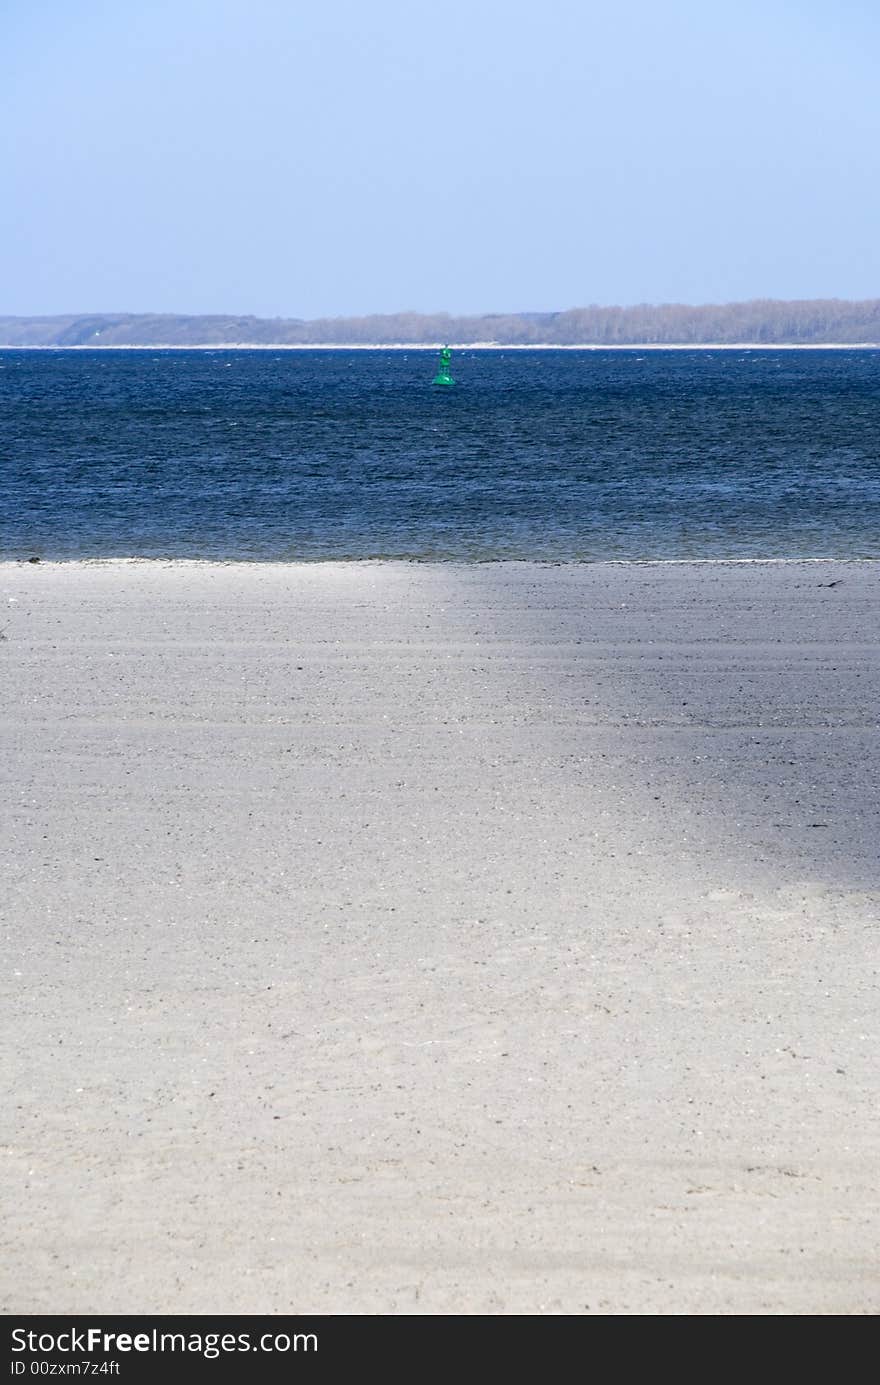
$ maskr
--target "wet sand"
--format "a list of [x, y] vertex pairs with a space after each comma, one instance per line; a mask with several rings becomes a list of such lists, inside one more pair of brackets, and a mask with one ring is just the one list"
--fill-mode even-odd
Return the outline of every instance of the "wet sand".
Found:
[[880, 1310], [877, 1029], [880, 643], [880, 563], [529, 565], [89, 563], [0, 565], [4, 1049], [13, 1075], [4, 1105], [2, 1302], [10, 1312], [750, 1314], [872, 1314]]

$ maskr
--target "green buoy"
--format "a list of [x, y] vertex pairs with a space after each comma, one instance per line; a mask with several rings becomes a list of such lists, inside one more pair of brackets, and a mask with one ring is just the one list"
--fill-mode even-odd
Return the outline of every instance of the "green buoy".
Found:
[[435, 385], [441, 385], [450, 386], [456, 383], [450, 373], [451, 352], [448, 346], [444, 346], [440, 354], [440, 358], [438, 372], [432, 382]]

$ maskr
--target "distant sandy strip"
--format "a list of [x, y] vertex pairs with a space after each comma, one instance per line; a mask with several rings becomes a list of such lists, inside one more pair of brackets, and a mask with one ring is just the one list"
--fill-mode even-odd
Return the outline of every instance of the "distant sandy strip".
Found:
[[4, 1050], [13, 1078], [4, 1102], [2, 1305], [7, 1312], [322, 1312], [402, 1314], [875, 1314], [880, 1311], [878, 1015], [880, 564], [530, 565], [42, 563], [0, 565]]
[[351, 350], [390, 351], [437, 351], [445, 345], [460, 351], [618, 351], [622, 352], [665, 351], [766, 351], [869, 350], [880, 349], [880, 342], [850, 343], [711, 343], [583, 344], [471, 342], [462, 343], [437, 341], [433, 343], [265, 343], [233, 342], [180, 345], [172, 343], [130, 344], [83, 343], [74, 345], [20, 345], [0, 344], [0, 351], [149, 351], [153, 350], [198, 351], [245, 350], [266, 351], [347, 351]]

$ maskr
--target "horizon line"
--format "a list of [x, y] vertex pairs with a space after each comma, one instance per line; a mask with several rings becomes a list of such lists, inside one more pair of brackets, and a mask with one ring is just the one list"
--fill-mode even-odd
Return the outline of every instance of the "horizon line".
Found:
[[596, 301], [573, 304], [563, 308], [464, 310], [417, 308], [411, 307], [365, 311], [327, 312], [309, 316], [249, 311], [219, 310], [132, 309], [126, 308], [0, 313], [0, 319], [26, 320], [63, 318], [140, 317], [234, 318], [267, 321], [317, 322], [385, 317], [446, 317], [453, 318], [550, 317], [585, 311], [607, 311], [630, 312], [642, 309], [684, 308], [689, 309], [746, 307], [764, 304], [808, 305], [830, 303], [851, 305], [880, 304], [880, 295], [865, 297], [847, 297], [838, 295], [802, 297], [774, 297], [765, 295], [747, 298], [688, 301], [680, 299], [641, 300], [625, 303], [601, 302]]

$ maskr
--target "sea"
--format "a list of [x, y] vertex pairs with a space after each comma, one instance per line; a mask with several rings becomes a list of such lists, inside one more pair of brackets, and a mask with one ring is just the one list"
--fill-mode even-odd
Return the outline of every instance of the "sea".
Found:
[[82, 559], [122, 557], [265, 561], [392, 558], [434, 561], [536, 560], [550, 562], [668, 559], [880, 557], [880, 350], [707, 349], [691, 350], [457, 350], [452, 359], [453, 387], [433, 386], [437, 354], [423, 350], [8, 349], [0, 351], [0, 559]]

